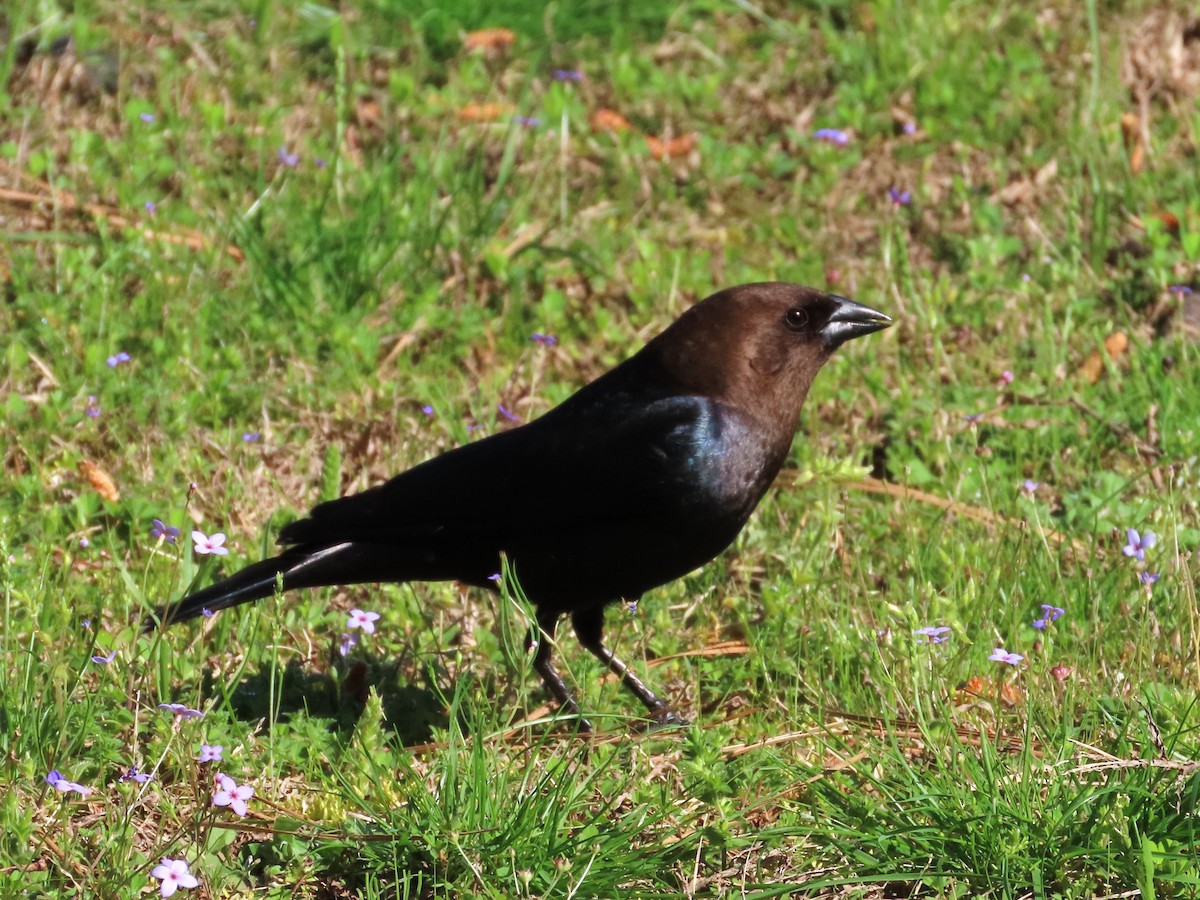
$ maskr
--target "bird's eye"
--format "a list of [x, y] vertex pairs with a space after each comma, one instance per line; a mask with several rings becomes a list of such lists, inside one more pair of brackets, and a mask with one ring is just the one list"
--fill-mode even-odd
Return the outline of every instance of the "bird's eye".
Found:
[[810, 318], [804, 309], [797, 307], [793, 307], [788, 310], [785, 316], [785, 322], [788, 328], [795, 331], [803, 330], [807, 326]]

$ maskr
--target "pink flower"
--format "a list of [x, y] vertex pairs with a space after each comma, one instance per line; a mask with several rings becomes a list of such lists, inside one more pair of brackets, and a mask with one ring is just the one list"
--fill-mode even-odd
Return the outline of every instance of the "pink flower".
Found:
[[365, 612], [359, 609], [353, 609], [350, 613], [346, 628], [351, 629], [360, 629], [367, 634], [373, 634], [375, 631], [375, 622], [382, 617], [378, 612]]
[[199, 883], [196, 877], [189, 873], [187, 861], [180, 859], [173, 859], [164, 857], [159, 865], [153, 869], [151, 875], [162, 882], [160, 886], [160, 893], [162, 898], [170, 898], [179, 888], [190, 889], [197, 887]]
[[1024, 659], [1023, 655], [1014, 652], [1010, 652], [1003, 648], [997, 648], [994, 649], [988, 660], [1002, 662], [1011, 665], [1016, 666]]
[[247, 812], [247, 801], [254, 796], [254, 788], [248, 785], [239, 785], [229, 776], [219, 773], [215, 778], [217, 789], [213, 796], [212, 802], [214, 806], [227, 806], [240, 816], [245, 816]]
[[218, 532], [208, 536], [197, 530], [191, 533], [194, 544], [194, 549], [197, 554], [204, 555], [209, 554], [221, 556], [228, 555], [228, 549], [224, 546], [226, 539], [226, 534]]

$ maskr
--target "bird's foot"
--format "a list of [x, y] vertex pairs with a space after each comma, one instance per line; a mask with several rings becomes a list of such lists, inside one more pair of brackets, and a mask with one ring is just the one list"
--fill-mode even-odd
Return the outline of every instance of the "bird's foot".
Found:
[[555, 717], [558, 723], [568, 729], [574, 726], [579, 734], [589, 736], [595, 731], [589, 719], [582, 715], [577, 705], [573, 699], [568, 699], [561, 703]]
[[661, 709], [651, 711], [651, 717], [649, 721], [639, 726], [637, 730], [643, 733], [649, 733], [665, 728], [687, 726], [691, 724], [688, 719], [676, 711], [664, 705]]

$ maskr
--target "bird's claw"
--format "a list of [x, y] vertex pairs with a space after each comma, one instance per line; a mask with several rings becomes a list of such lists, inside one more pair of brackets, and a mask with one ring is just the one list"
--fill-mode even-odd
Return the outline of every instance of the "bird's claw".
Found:
[[640, 726], [638, 730], [643, 733], [647, 733], [670, 727], [687, 726], [691, 724], [688, 719], [676, 711], [664, 706], [661, 710], [652, 711], [650, 720]]

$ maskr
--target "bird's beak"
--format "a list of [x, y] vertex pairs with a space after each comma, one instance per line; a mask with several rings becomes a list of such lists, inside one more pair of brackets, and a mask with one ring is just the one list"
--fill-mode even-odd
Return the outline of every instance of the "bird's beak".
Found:
[[887, 315], [843, 297], [831, 296], [838, 306], [820, 332], [827, 349], [832, 351], [851, 339], [878, 331], [890, 326], [892, 319]]

